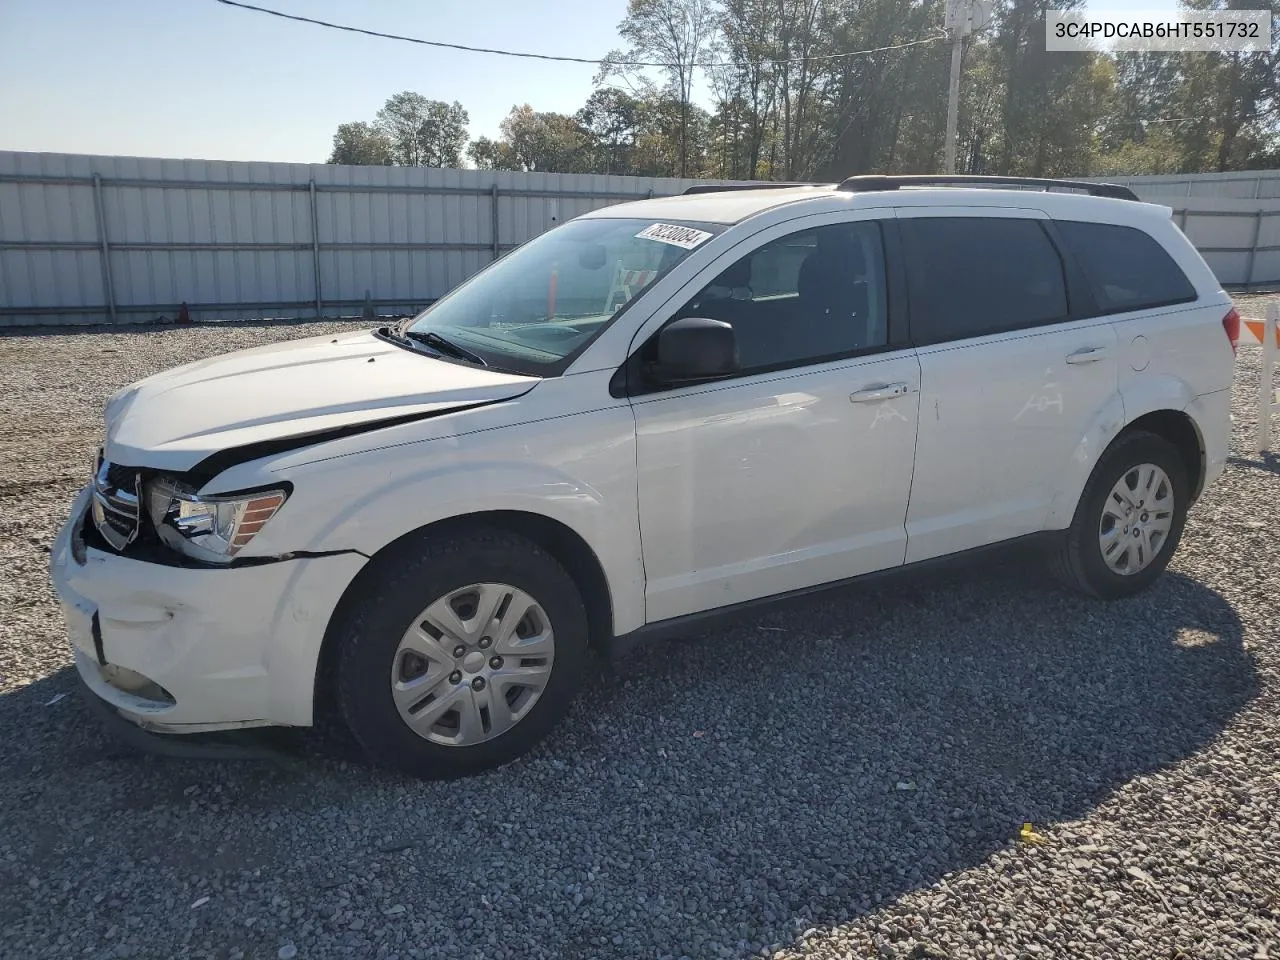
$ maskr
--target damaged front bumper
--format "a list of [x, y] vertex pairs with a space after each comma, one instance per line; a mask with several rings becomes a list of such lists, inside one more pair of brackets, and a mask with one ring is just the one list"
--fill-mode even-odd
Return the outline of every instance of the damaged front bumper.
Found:
[[135, 559], [85, 545], [81, 534], [91, 493], [88, 486], [81, 491], [52, 549], [50, 572], [64, 612], [78, 672], [89, 690], [123, 717], [146, 730], [167, 733], [192, 733], [270, 725], [304, 726], [311, 725], [316, 669], [323, 636], [336, 604], [367, 559], [358, 553], [341, 553], [222, 568], [172, 566]]

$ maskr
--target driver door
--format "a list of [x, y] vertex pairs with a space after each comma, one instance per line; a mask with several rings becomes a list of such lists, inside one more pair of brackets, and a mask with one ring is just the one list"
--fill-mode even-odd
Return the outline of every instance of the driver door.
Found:
[[706, 384], [646, 388], [632, 399], [636, 423], [640, 523], [646, 579], [646, 618], [649, 623], [826, 583], [903, 564], [906, 546], [905, 518], [910, 490], [921, 372], [914, 351], [905, 344], [899, 297], [892, 297], [885, 257], [885, 233], [879, 222], [824, 215], [773, 227], [722, 256], [686, 292], [680, 307], [646, 326], [637, 341], [648, 345], [664, 323], [682, 316], [710, 316], [733, 324], [743, 368], [737, 375]]

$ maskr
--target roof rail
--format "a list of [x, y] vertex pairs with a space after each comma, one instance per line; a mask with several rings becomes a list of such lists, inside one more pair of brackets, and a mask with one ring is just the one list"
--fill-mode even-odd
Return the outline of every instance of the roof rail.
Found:
[[681, 195], [690, 195], [733, 191], [777, 189], [798, 187], [821, 186], [827, 186], [831, 184], [822, 184], [810, 182], [754, 182], [750, 183], [730, 184], [698, 184], [687, 188]]
[[962, 186], [1037, 186], [1049, 190], [1053, 188], [1068, 188], [1085, 191], [1092, 196], [1138, 201], [1139, 197], [1128, 187], [1115, 184], [1063, 179], [973, 175], [861, 175], [847, 178], [838, 185], [837, 190], [852, 192], [895, 190], [905, 186], [955, 185]]

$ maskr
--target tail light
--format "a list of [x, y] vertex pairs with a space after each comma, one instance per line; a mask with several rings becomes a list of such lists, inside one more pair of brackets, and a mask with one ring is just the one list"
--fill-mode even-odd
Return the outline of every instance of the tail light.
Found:
[[1237, 310], [1233, 307], [1223, 318], [1222, 323], [1234, 355], [1237, 351], [1240, 335], [1240, 329], [1241, 319]]

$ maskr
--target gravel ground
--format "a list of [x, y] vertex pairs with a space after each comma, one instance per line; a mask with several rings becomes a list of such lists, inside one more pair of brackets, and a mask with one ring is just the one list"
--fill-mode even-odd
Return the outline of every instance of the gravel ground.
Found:
[[79, 699], [46, 569], [48, 546], [99, 441], [102, 403], [116, 387], [178, 362], [257, 343], [349, 328], [339, 324], [256, 325], [0, 336], [0, 563], [0, 957], [556, 957], [924, 957], [1257, 958], [1280, 956], [1280, 842], [1275, 804], [1280, 788], [1280, 536], [1280, 460], [1248, 454], [1260, 351], [1244, 348], [1238, 361], [1234, 458], [1226, 475], [1195, 508], [1171, 570], [1146, 596], [1108, 606], [1062, 594], [1019, 558], [844, 590], [700, 637], [642, 650], [595, 678], [566, 724], [533, 756], [492, 774], [454, 783], [419, 783], [348, 763], [303, 738], [275, 761], [183, 761], [133, 755], [107, 738]]
[[1280, 291], [1273, 293], [1241, 294], [1233, 297], [1242, 316], [1253, 318], [1262, 318], [1265, 314], [1266, 303], [1274, 301], [1280, 302]]

